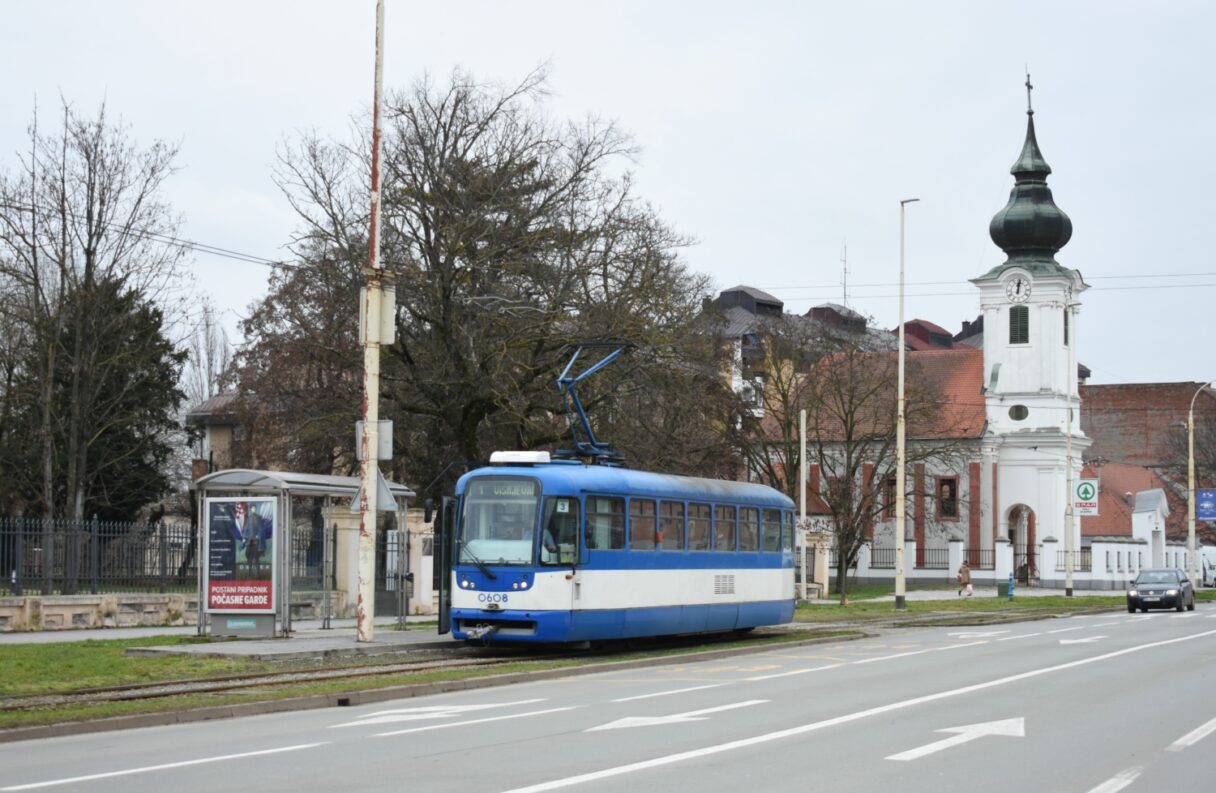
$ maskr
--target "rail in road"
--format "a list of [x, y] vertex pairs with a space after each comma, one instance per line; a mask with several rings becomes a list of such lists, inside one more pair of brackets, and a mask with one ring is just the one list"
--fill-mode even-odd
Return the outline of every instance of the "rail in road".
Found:
[[569, 789], [594, 791], [691, 790], [706, 793], [744, 789], [862, 791], [895, 788], [908, 793], [1035, 790], [1086, 793], [1203, 789], [1210, 785], [1216, 726], [1216, 679], [1202, 672], [1216, 657], [1216, 607], [1185, 614], [1091, 615], [1056, 621], [970, 628], [927, 628], [842, 644], [766, 648], [748, 656], [621, 671], [375, 705], [144, 731], [117, 743], [112, 736], [75, 736], [67, 753], [57, 740], [0, 746], [0, 791], [64, 789], [107, 791], [247, 789], [263, 781], [276, 789], [422, 792], [462, 789], [522, 793]]

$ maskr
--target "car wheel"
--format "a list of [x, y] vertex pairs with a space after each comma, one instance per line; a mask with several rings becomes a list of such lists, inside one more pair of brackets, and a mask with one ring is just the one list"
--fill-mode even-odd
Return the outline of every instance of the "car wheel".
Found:
[[1180, 596], [1176, 604], [1175, 609], [1178, 612], [1182, 612], [1184, 609], [1184, 601]]
[[1127, 608], [1128, 613], [1135, 613], [1136, 609], [1133, 605], [1128, 605]]
[[1195, 611], [1195, 601], [1193, 597], [1189, 603], [1188, 603], [1186, 607], [1188, 611]]

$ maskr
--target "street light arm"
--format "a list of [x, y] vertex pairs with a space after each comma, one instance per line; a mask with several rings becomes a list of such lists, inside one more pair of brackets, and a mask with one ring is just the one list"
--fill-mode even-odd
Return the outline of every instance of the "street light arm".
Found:
[[1194, 447], [1194, 404], [1199, 394], [1213, 384], [1213, 382], [1205, 382], [1197, 389], [1193, 395], [1188, 408], [1187, 428], [1188, 440], [1188, 574], [1193, 587], [1198, 577], [1198, 565], [1196, 541], [1196, 508], [1195, 503], [1196, 493]]

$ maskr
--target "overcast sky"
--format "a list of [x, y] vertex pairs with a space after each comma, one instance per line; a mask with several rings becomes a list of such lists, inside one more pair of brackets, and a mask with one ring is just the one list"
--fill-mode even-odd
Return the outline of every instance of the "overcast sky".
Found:
[[[769, 291], [799, 314], [818, 303], [843, 301], [842, 258], [847, 244], [848, 304], [888, 328], [897, 325], [899, 200], [916, 197], [907, 217], [907, 317], [928, 319], [953, 332], [979, 312], [978, 292], [969, 282], [1006, 258], [988, 237], [988, 221], [1006, 203], [1025, 131], [1025, 67], [1031, 72], [1037, 132], [1057, 204], [1074, 220], [1074, 237], [1056, 258], [1088, 281], [1078, 322], [1079, 357], [1099, 383], [1216, 379], [1212, 353], [1216, 268], [1212, 255], [1216, 126], [1216, 4], [1209, 2], [705, 2], [414, 2], [387, 0], [385, 82], [402, 89], [428, 71], [442, 82], [458, 66], [484, 81], [514, 84], [540, 64], [549, 64], [554, 117], [610, 117], [633, 134], [642, 151], [634, 167], [639, 190], [675, 229], [698, 240], [684, 255], [691, 268], [710, 275], [718, 289], [744, 283]], [[181, 142], [180, 168], [166, 196], [184, 217], [183, 237], [267, 258], [281, 258], [296, 221], [270, 177], [277, 145], [304, 129], [345, 137], [352, 115], [371, 105], [375, 0], [179, 2], [4, 0], [0, 13], [0, 167], [14, 167], [36, 99], [48, 122], [60, 94], [88, 115], [104, 100], [142, 145], [158, 138]], [[265, 290], [267, 268], [199, 254], [191, 258], [198, 285], [223, 309], [229, 328]]]

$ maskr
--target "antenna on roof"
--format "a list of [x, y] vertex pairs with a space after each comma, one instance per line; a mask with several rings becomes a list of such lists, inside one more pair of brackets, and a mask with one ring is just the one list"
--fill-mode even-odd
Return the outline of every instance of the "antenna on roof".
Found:
[[849, 303], [848, 298], [847, 277], [848, 277], [847, 254], [847, 241], [846, 239], [842, 252], [841, 260], [842, 264], [842, 305], [848, 307]]

